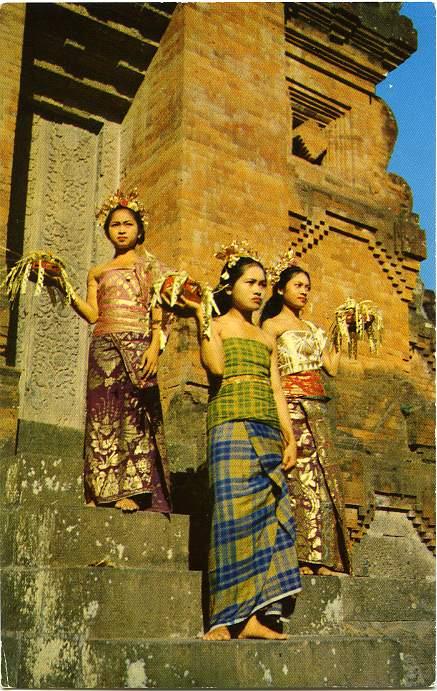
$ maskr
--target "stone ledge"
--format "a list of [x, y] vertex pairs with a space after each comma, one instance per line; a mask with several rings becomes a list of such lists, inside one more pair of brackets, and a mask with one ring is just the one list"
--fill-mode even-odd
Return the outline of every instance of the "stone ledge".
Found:
[[334, 688], [399, 688], [402, 672], [399, 643], [382, 636], [371, 638], [332, 636], [325, 638], [296, 636], [284, 642], [270, 641], [249, 641], [207, 642], [199, 640], [172, 641], [165, 639], [151, 641], [136, 639], [121, 641], [94, 640], [88, 641], [41, 637], [23, 637], [21, 652], [19, 641], [4, 632], [5, 658], [9, 663], [8, 679], [23, 688], [98, 688], [102, 689], [125, 688], [212, 688], [221, 689], [244, 688], [284, 688], [289, 689]]
[[188, 569], [189, 517], [174, 514], [169, 521], [164, 515], [145, 511], [134, 514], [124, 514], [116, 509], [94, 509], [83, 507], [76, 508], [59, 505], [55, 508], [6, 509], [0, 511], [3, 536], [1, 556], [3, 566], [31, 567], [56, 566], [75, 567], [88, 566], [102, 562], [102, 566], [131, 568], [170, 569]]
[[50, 424], [21, 419], [19, 422], [17, 438], [17, 453], [28, 452], [44, 454], [61, 455], [64, 457], [81, 457], [83, 453], [84, 439], [84, 431]]
[[169, 570], [161, 572], [138, 568], [124, 569], [119, 567], [109, 568], [88, 567], [40, 568], [7, 567], [2, 570], [2, 627], [4, 631], [58, 638], [113, 639], [165, 637], [171, 639], [194, 637], [202, 630], [201, 597], [201, 574], [196, 572]]

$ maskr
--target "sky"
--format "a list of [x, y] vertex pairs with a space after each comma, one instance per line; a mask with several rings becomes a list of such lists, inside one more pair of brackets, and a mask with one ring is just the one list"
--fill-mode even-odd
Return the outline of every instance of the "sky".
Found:
[[428, 257], [421, 265], [420, 275], [426, 287], [435, 290], [436, 275], [435, 238], [436, 152], [436, 99], [435, 73], [436, 49], [436, 9], [431, 2], [421, 2], [409, 1], [402, 3], [401, 13], [411, 19], [418, 34], [418, 49], [411, 57], [389, 74], [385, 80], [377, 87], [377, 94], [387, 102], [395, 114], [399, 130], [398, 137], [388, 168], [391, 172], [399, 174], [406, 180], [413, 192], [413, 211], [419, 214], [421, 227], [426, 231]]

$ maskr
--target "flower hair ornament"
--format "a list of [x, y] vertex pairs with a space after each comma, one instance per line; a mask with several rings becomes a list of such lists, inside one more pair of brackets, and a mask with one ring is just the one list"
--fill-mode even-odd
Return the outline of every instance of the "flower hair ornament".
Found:
[[284, 270], [290, 267], [298, 264], [293, 248], [289, 247], [285, 253], [279, 257], [279, 259], [272, 266], [267, 269], [267, 273], [271, 283], [273, 287], [279, 282], [281, 274]]
[[230, 277], [228, 269], [233, 267], [242, 257], [248, 257], [259, 263], [263, 264], [257, 252], [249, 247], [247, 240], [244, 239], [240, 241], [234, 240], [227, 246], [223, 245], [219, 251], [214, 254], [214, 257], [225, 262], [220, 278], [220, 282], [226, 282]]
[[146, 209], [138, 197], [138, 191], [136, 187], [130, 192], [125, 192], [119, 189], [108, 198], [96, 213], [96, 217], [99, 225], [103, 228], [106, 219], [110, 211], [120, 206], [130, 209], [135, 212], [138, 212], [145, 228], [147, 227], [148, 223]]

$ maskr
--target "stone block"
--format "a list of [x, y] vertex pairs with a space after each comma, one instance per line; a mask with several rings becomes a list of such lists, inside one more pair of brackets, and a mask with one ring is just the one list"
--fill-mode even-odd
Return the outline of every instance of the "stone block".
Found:
[[433, 579], [413, 578], [343, 578], [341, 584], [343, 603], [343, 614], [345, 622], [398, 621], [433, 621], [435, 616], [435, 601], [434, 597], [435, 583]]
[[1, 646], [2, 650], [1, 659], [1, 678], [0, 680], [2, 688], [18, 688], [17, 676], [20, 664], [20, 656], [21, 640], [16, 636], [9, 636], [3, 633], [2, 632], [1, 641]]
[[[402, 672], [398, 642], [382, 637], [349, 639], [338, 635], [325, 638], [295, 636], [286, 642], [258, 641], [207, 642], [196, 640], [176, 641], [127, 639], [123, 641], [108, 641], [100, 640], [80, 641], [44, 636], [29, 637], [25, 634], [16, 676], [19, 688], [98, 688], [102, 689], [125, 688], [211, 688], [220, 689], [243, 688], [285, 688], [399, 688]], [[12, 667], [16, 661], [9, 643], [7, 663]]]
[[160, 573], [142, 569], [104, 568], [48, 568], [40, 569], [9, 567], [2, 572], [2, 627], [5, 632], [29, 632], [55, 638], [73, 638], [80, 636], [87, 639], [150, 638], [188, 638], [196, 636], [202, 630], [201, 597], [201, 580], [199, 572], [164, 571]]
[[169, 519], [163, 515], [150, 512], [140, 512], [133, 514], [125, 514], [115, 509], [57, 507], [37, 511], [29, 509], [9, 513], [9, 525], [6, 531], [6, 545], [14, 545], [14, 564], [21, 566], [88, 566], [102, 562], [110, 565], [128, 568], [137, 567], [146, 567], [150, 569], [188, 569], [188, 546], [189, 520], [188, 516], [174, 515]]
[[15, 540], [17, 517], [11, 510], [6, 510], [0, 509], [0, 567], [11, 565], [14, 559], [15, 545]]
[[80, 663], [83, 644], [80, 640], [68, 639], [60, 637], [45, 637], [38, 635], [25, 636], [21, 637], [20, 646], [21, 653], [16, 673], [18, 688], [39, 688], [44, 689], [80, 688], [78, 681], [80, 677], [78, 667]]
[[344, 626], [344, 633], [352, 637], [358, 635], [365, 635], [373, 637], [383, 634], [391, 639], [400, 642], [400, 656], [402, 663], [402, 676], [400, 684], [401, 688], [428, 688], [434, 685], [435, 677], [435, 626], [433, 621], [405, 621], [390, 622], [374, 621], [359, 625], [349, 624]]
[[206, 461], [206, 425], [207, 391], [198, 389], [193, 391], [188, 390], [174, 396], [171, 401], [165, 417], [165, 430], [169, 456], [172, 470], [176, 472], [184, 471], [188, 468], [196, 469]]
[[63, 458], [68, 457], [79, 457], [82, 455], [84, 446], [84, 434], [83, 430], [69, 428], [45, 423], [26, 420], [20, 420], [19, 428], [17, 438], [17, 453], [26, 453], [50, 455], [62, 454]]
[[6, 493], [2, 500], [6, 504], [13, 504], [19, 502], [23, 507], [30, 506], [43, 508], [49, 506], [53, 508], [57, 506], [80, 506], [84, 504], [83, 489], [83, 460], [79, 457], [47, 455], [40, 453], [24, 453], [5, 459], [6, 477], [5, 483]]
[[292, 634], [316, 634], [337, 632], [343, 621], [343, 601], [340, 577], [323, 577], [302, 576], [302, 583], [303, 591], [297, 596], [295, 609], [287, 627], [288, 632]]
[[373, 521], [367, 533], [360, 542], [354, 546], [353, 557], [354, 575], [359, 576], [366, 576], [379, 577], [383, 574], [387, 578], [412, 578], [434, 577], [435, 571], [435, 560], [431, 552], [421, 541], [412, 523], [405, 512], [376, 510]]

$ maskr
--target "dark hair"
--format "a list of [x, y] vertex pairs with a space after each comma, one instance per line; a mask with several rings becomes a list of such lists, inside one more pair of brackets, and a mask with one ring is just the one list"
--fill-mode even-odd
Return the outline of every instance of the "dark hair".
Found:
[[279, 279], [275, 286], [273, 288], [273, 294], [264, 306], [260, 319], [260, 325], [266, 320], [276, 316], [281, 311], [283, 304], [283, 296], [278, 293], [278, 290], [284, 290], [288, 282], [297, 274], [302, 273], [306, 276], [311, 284], [310, 274], [307, 271], [296, 265], [292, 265], [281, 272]]
[[145, 237], [145, 231], [143, 222], [140, 213], [126, 206], [118, 205], [110, 210], [105, 220], [104, 225], [104, 230], [107, 237], [109, 237], [109, 225], [112, 217], [115, 212], [120, 209], [129, 211], [132, 216], [135, 220], [137, 224], [138, 228], [137, 244], [143, 244]]
[[221, 273], [219, 283], [213, 290], [213, 294], [215, 302], [222, 315], [229, 311], [232, 305], [232, 298], [226, 291], [227, 288], [232, 288], [239, 278], [244, 274], [246, 269], [252, 265], [259, 266], [265, 274], [266, 273], [263, 265], [257, 260], [247, 256], [242, 256], [230, 267], [228, 262], [224, 265]]

